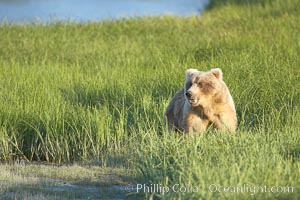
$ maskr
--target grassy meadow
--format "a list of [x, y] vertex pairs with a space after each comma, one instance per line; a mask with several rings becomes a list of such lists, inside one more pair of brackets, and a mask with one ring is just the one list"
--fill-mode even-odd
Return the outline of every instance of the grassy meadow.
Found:
[[[300, 107], [300, 0], [280, 0], [244, 1], [232, 0], [222, 1], [212, 0], [209, 7], [202, 16], [194, 16], [185, 18], [172, 16], [126, 19], [93, 23], [56, 22], [49, 24], [30, 24], [16, 25], [3, 22], [0, 26], [0, 160], [5, 163], [28, 162], [34, 161], [60, 164], [81, 163], [96, 163], [91, 167], [94, 173], [83, 172], [75, 167], [63, 170], [64, 177], [56, 176], [60, 179], [87, 185], [101, 185], [104, 179], [97, 171], [110, 169], [112, 174], [126, 174], [126, 178], [109, 184], [117, 185], [136, 184], [157, 184], [171, 189], [176, 183], [182, 188], [197, 187], [199, 191], [170, 191], [165, 193], [140, 191], [137, 195], [134, 188], [127, 194], [121, 192], [124, 198], [149, 199], [300, 199]], [[167, 133], [163, 123], [163, 117], [166, 106], [176, 91], [183, 87], [186, 69], [191, 67], [203, 70], [220, 67], [235, 102], [239, 124], [237, 134], [233, 135], [211, 131], [200, 138], [174, 133]], [[37, 184], [36, 178], [53, 179], [52, 168], [36, 174], [40, 169], [18, 165], [14, 167], [6, 164], [1, 166], [0, 185], [0, 194], [8, 199], [19, 199], [18, 190], [34, 196], [37, 191], [23, 189], [21, 185], [32, 181]], [[234, 192], [214, 191], [215, 186], [241, 186], [245, 185], [252, 186], [281, 187], [279, 191]], [[54, 192], [56, 196], [38, 196], [37, 199], [68, 199], [76, 196], [60, 196]], [[84, 181], [68, 177], [67, 172], [82, 174]], [[17, 172], [16, 184], [2, 184], [13, 177], [12, 172]], [[283, 187], [294, 187], [292, 192], [283, 191]]]

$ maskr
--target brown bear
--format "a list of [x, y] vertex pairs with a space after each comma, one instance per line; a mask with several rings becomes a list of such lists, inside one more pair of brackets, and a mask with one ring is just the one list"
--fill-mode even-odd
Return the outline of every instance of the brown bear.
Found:
[[237, 120], [235, 108], [233, 100], [228, 88], [223, 80], [223, 75], [222, 70], [218, 68], [214, 68], [209, 71], [203, 72], [196, 69], [188, 69], [186, 72], [186, 78], [184, 88], [177, 92], [167, 107], [165, 114], [165, 121], [168, 125], [168, 130], [170, 131], [174, 130], [189, 133], [198, 133], [200, 134], [204, 132], [211, 126], [221, 131], [228, 131], [234, 133], [237, 128]]

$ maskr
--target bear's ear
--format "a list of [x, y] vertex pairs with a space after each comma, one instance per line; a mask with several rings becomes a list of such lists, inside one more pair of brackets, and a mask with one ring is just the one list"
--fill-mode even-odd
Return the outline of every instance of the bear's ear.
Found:
[[214, 68], [210, 70], [212, 71], [211, 72], [217, 79], [222, 80], [223, 76], [223, 73], [221, 69], [219, 68]]
[[200, 72], [196, 69], [190, 68], [191, 69], [187, 69], [186, 72], [186, 78], [191, 78]]

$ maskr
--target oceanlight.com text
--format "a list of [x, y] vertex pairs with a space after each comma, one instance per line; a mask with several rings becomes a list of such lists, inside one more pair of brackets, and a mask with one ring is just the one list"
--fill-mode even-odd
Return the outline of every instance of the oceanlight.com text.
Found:
[[124, 187], [125, 191], [129, 192], [144, 193], [157, 193], [161, 194], [172, 193], [200, 193], [204, 192], [219, 193], [247, 193], [251, 195], [254, 195], [258, 193], [294, 193], [294, 187], [290, 186], [275, 186], [259, 185], [255, 185], [245, 184], [234, 186], [224, 186], [217, 184], [210, 184], [207, 186], [196, 186], [190, 185], [186, 186], [181, 184], [176, 184], [169, 186], [165, 186], [161, 184], [138, 184], [134, 185], [128, 185]]

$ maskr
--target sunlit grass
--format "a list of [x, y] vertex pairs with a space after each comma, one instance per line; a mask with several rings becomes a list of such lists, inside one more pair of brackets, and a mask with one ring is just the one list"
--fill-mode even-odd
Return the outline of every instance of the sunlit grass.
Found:
[[[41, 25], [24, 25], [0, 24], [0, 158], [5, 161], [24, 160], [44, 161], [60, 163], [80, 161], [96, 161], [100, 166], [121, 167], [130, 171], [136, 182], [161, 184], [171, 186], [175, 184], [199, 186], [205, 188], [211, 184], [228, 185], [241, 185], [294, 186], [296, 193], [257, 193], [253, 198], [262, 199], [286, 198], [298, 199], [300, 186], [299, 141], [300, 117], [299, 113], [300, 85], [299, 80], [300, 22], [298, 1], [276, 1], [251, 2], [247, 4], [230, 1], [221, 6], [213, 1], [213, 8], [205, 12], [204, 16], [184, 18], [175, 17], [143, 18], [86, 24], [60, 23]], [[173, 94], [183, 86], [184, 71], [190, 67], [206, 70], [215, 67], [222, 68], [225, 80], [235, 101], [239, 123], [238, 131], [236, 136], [211, 132], [200, 138], [193, 138], [166, 132], [163, 122], [164, 111]], [[232, 194], [224, 193], [212, 193], [206, 190], [200, 193], [167, 193], [162, 198], [247, 199], [253, 197], [247, 193]], [[146, 194], [149, 198], [158, 194]]]

